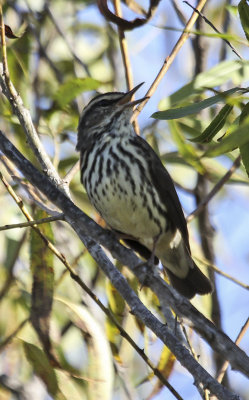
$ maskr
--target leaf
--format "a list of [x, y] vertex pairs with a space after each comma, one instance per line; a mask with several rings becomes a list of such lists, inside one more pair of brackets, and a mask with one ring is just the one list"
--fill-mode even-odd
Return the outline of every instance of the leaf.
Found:
[[[249, 142], [241, 146], [240, 147], [240, 152], [242, 160], [243, 163], [245, 168], [248, 175], [249, 177]], [[249, 116], [249, 101], [244, 107], [241, 113], [239, 120], [239, 124], [242, 124], [245, 119]]]
[[15, 35], [14, 34], [12, 30], [9, 25], [4, 25], [5, 27], [5, 36], [11, 39], [15, 39], [19, 37]]
[[191, 81], [187, 84], [165, 99], [160, 102], [160, 109], [166, 109], [180, 102], [184, 101], [189, 97], [195, 95], [200, 94], [207, 90], [207, 88], [213, 88], [221, 85], [228, 81], [232, 81], [234, 85], [238, 85], [248, 80], [249, 78], [249, 64], [247, 60], [234, 60], [232, 61], [225, 61], [220, 63], [214, 67], [209, 70], [199, 74]]
[[228, 96], [236, 92], [236, 91], [240, 91], [243, 89], [239, 88], [234, 88], [223, 92], [204, 100], [192, 104], [185, 107], [183, 107], [161, 111], [155, 113], [150, 116], [153, 118], [159, 119], [161, 120], [165, 120], [176, 119], [184, 117], [191, 114], [197, 113], [208, 107], [209, 107], [220, 102], [226, 102]]
[[219, 112], [217, 115], [208, 126], [202, 133], [202, 134], [190, 140], [194, 142], [201, 143], [205, 143], [210, 142], [213, 138], [223, 127], [225, 123], [228, 116], [232, 110], [233, 106], [226, 104]]
[[[51, 354], [51, 344], [49, 334], [49, 323], [53, 300], [54, 279], [53, 262], [53, 254], [39, 234], [33, 229], [31, 230], [30, 251], [30, 266], [33, 280], [31, 302], [31, 322], [39, 337], [47, 354]], [[39, 229], [46, 239], [53, 241], [53, 235], [51, 225], [47, 223], [39, 226]], [[35, 218], [39, 219], [47, 217], [47, 213], [42, 210], [38, 210], [35, 214]]]
[[238, 3], [238, 8], [241, 24], [242, 26], [247, 39], [248, 41], [249, 39], [249, 5], [248, 5], [246, 0], [241, 0], [239, 4]]
[[240, 147], [240, 152], [243, 164], [246, 170], [248, 176], [249, 178], [249, 142], [241, 146]]
[[[202, 159], [202, 162], [206, 170], [206, 175], [208, 179], [212, 182], [216, 183], [217, 182], [224, 176], [227, 171], [227, 168], [215, 158], [207, 158], [207, 157]], [[248, 180], [245, 175], [237, 172], [234, 172], [232, 176], [227, 183], [228, 184], [232, 184], [236, 183], [243, 184], [247, 184], [248, 186]]]
[[22, 340], [22, 342], [26, 356], [28, 360], [31, 364], [34, 370], [34, 372], [44, 383], [49, 394], [56, 400], [83, 400], [82, 394], [79, 393], [74, 382], [73, 378], [63, 371], [54, 369], [51, 365], [47, 357], [43, 351], [38, 347], [26, 341]]
[[5, 244], [6, 256], [5, 260], [3, 263], [4, 268], [8, 271], [12, 270], [14, 265], [12, 264], [16, 261], [17, 255], [20, 249], [20, 240], [16, 240], [11, 238], [11, 237], [6, 236], [6, 241], [7, 243]]
[[179, 124], [175, 121], [171, 121], [169, 124], [172, 136], [174, 140], [177, 145], [179, 152], [182, 156], [185, 161], [186, 161], [196, 169], [199, 173], [204, 174], [205, 170], [199, 159], [199, 156], [195, 148], [192, 144], [186, 142], [179, 128]]
[[169, 350], [167, 346], [164, 346], [162, 351], [161, 354], [160, 359], [158, 363], [157, 367], [166, 379], [168, 379], [172, 371], [174, 364], [176, 358], [175, 357], [173, 353]]
[[67, 82], [60, 86], [58, 90], [54, 96], [54, 98], [61, 107], [64, 107], [74, 99], [80, 94], [83, 92], [95, 90], [100, 87], [102, 83], [92, 78], [86, 77], [88, 78], [74, 78], [67, 81]]
[[61, 297], [56, 299], [67, 306], [70, 311], [70, 317], [74, 322], [83, 332], [87, 332], [89, 337], [87, 344], [88, 344], [89, 362], [89, 376], [91, 380], [89, 383], [88, 400], [96, 400], [94, 399], [108, 400], [112, 397], [113, 379], [113, 372], [112, 355], [108, 341], [102, 328], [94, 318], [94, 317], [87, 309], [87, 308], [71, 302]]
[[[108, 300], [108, 306], [110, 310], [115, 317], [118, 322], [122, 324], [122, 322], [124, 315], [125, 303], [123, 298], [109, 280], [106, 280], [106, 292]], [[106, 330], [108, 339], [112, 346], [112, 351], [116, 358], [118, 355], [118, 346], [120, 342], [121, 336], [120, 338], [120, 333], [116, 325], [109, 319], [107, 319], [106, 324]]]
[[229, 135], [222, 139], [220, 143], [212, 145], [203, 155], [203, 157], [215, 157], [231, 151], [246, 144], [248, 144], [249, 140], [249, 122], [245, 123], [247, 124], [241, 125], [236, 129]]
[[[176, 359], [173, 353], [169, 350], [167, 346], [164, 346], [161, 353], [160, 358], [157, 365], [157, 368], [167, 380], [170, 376], [171, 372], [173, 371], [174, 365]], [[158, 378], [150, 394], [146, 397], [147, 399], [148, 400], [152, 400], [160, 392], [163, 387], [163, 384]], [[152, 372], [147, 375], [141, 382], [139, 382], [140, 386], [143, 383], [150, 381], [154, 377], [154, 373]]]
[[48, 392], [53, 396], [57, 394], [59, 390], [57, 378], [54, 370], [50, 364], [48, 359], [44, 352], [39, 348], [33, 344], [22, 340], [22, 342], [26, 356], [28, 360], [31, 364], [34, 369], [35, 374], [43, 381], [46, 386]]
[[86, 396], [84, 396], [84, 394], [79, 392], [76, 382], [80, 382], [79, 378], [76, 381], [66, 373], [60, 369], [56, 370], [56, 375], [58, 383], [60, 390], [59, 399], [57, 395], [56, 400], [65, 399], [68, 400], [87, 400]]

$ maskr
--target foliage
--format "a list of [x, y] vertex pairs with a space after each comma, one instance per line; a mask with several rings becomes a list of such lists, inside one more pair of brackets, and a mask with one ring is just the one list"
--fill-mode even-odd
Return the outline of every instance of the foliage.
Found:
[[[175, 355], [133, 314], [120, 294], [100, 269], [78, 237], [65, 222], [56, 221], [32, 227], [0, 231], [0, 365], [0, 399], [27, 398], [33, 384], [37, 399], [45, 399], [46, 393], [58, 400], [75, 399], [158, 398], [176, 398], [165, 387], [159, 376], [171, 381], [184, 400], [193, 399], [197, 392], [185, 370], [179, 370]], [[243, 31], [248, 40], [249, 8], [247, 0], [242, 0], [232, 9], [221, 2], [205, 8], [203, 12], [224, 34], [209, 38], [206, 26], [196, 30], [199, 40], [205, 40], [211, 49], [205, 49], [206, 67], [194, 76], [181, 69], [183, 64], [189, 72], [198, 61], [198, 48], [189, 46], [186, 53], [179, 53], [181, 67], [179, 71], [176, 60], [168, 74], [170, 78], [163, 88], [163, 95], [156, 92], [152, 96], [150, 108], [142, 113], [143, 134], [170, 170], [183, 199], [186, 193], [192, 201], [182, 202], [187, 211], [197, 207], [193, 214], [199, 224], [189, 226], [193, 256], [213, 281], [216, 295], [195, 299], [192, 303], [221, 329], [225, 301], [219, 304], [219, 298], [226, 299], [228, 289], [237, 290], [236, 308], [240, 306], [239, 299], [248, 289], [242, 267], [238, 268], [235, 256], [225, 273], [236, 277], [240, 286], [230, 283], [214, 274], [215, 262], [220, 268], [226, 259], [225, 240], [220, 233], [215, 243], [207, 203], [215, 196], [215, 209], [221, 210], [230, 195], [240, 204], [248, 198], [249, 152], [248, 87], [249, 69], [247, 60], [240, 59], [228, 48], [222, 39], [240, 38], [234, 42], [244, 56], [247, 50]], [[146, 77], [146, 87], [152, 83], [161, 66], [155, 48], [162, 61], [166, 56], [164, 39], [173, 47], [180, 34], [161, 27], [160, 15], [171, 19], [175, 29], [179, 26], [174, 7], [166, 8], [164, 2], [151, 1], [147, 14], [137, 2], [129, 2], [130, 6], [123, 9], [125, 17], [135, 11], [143, 17], [133, 21], [121, 20], [111, 14], [105, 1], [100, 15], [96, 2], [55, 0], [48, 7], [48, 2], [22, 2], [6, 1], [3, 8], [4, 20], [10, 30], [6, 34], [8, 67], [10, 78], [28, 110], [48, 155], [60, 177], [70, 180], [70, 193], [75, 203], [95, 221], [104, 226], [103, 222], [92, 207], [80, 182], [79, 171], [74, 176], [69, 172], [78, 159], [75, 149], [77, 124], [82, 109], [97, 91], [125, 90], [125, 73], [121, 56], [119, 39], [124, 29], [135, 29], [126, 34], [136, 84]], [[1, 181], [0, 190], [2, 208], [0, 226], [25, 222], [23, 204], [33, 219], [43, 219], [54, 213], [54, 206], [24, 179], [22, 174], [2, 155], [0, 169], [15, 194]], [[3, 93], [0, 104], [1, 128], [22, 154], [40, 168], [39, 160], [27, 143], [22, 121]], [[210, 353], [197, 332], [187, 326], [183, 328], [184, 336], [196, 358], [215, 377], [220, 371], [224, 358]], [[127, 268], [117, 261], [116, 265], [128, 281], [130, 286], [150, 311], [170, 326], [170, 308], [166, 317], [157, 296], [148, 288], [143, 288]], [[230, 371], [224, 383], [247, 400], [249, 387], [243, 379], [236, 381], [234, 373]], [[71, 267], [93, 294], [92, 299], [79, 287], [68, 271]], [[243, 322], [230, 315], [229, 333], [235, 338]], [[120, 327], [129, 334], [135, 344], [128, 343]], [[146, 356], [155, 367], [154, 373], [146, 366]], [[17, 386], [10, 380], [3, 380], [4, 375], [16, 378]], [[136, 343], [141, 348], [141, 355], [135, 348]], [[192, 35], [189, 40], [193, 44], [196, 36]], [[215, 321], [216, 312], [222, 315]], [[209, 255], [216, 250], [216, 258]], [[159, 32], [161, 39], [153, 38]], [[202, 219], [209, 222], [202, 226]], [[107, 306], [100, 307], [100, 300]], [[190, 10], [184, 5], [184, 13]], [[207, 198], [212, 189], [214, 195]]]

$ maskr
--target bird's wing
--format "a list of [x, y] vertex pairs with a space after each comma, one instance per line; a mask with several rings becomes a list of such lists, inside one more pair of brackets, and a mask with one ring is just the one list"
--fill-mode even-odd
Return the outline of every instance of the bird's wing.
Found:
[[144, 153], [144, 157], [148, 160], [150, 167], [151, 179], [155, 186], [158, 192], [160, 199], [164, 203], [166, 207], [173, 226], [176, 226], [180, 231], [186, 247], [190, 253], [189, 237], [186, 220], [184, 216], [183, 212], [177, 193], [175, 189], [174, 184], [168, 172], [163, 165], [160, 159], [154, 151], [150, 146], [145, 140], [138, 136], [135, 139], [139, 147]]

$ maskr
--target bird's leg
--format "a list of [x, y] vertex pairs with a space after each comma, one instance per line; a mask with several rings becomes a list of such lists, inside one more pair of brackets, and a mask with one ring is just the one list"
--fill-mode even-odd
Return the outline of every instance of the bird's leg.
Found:
[[154, 264], [155, 257], [157, 259], [155, 255], [155, 251], [158, 240], [161, 234], [161, 229], [160, 231], [153, 239], [153, 245], [150, 257], [149, 258], [147, 261], [148, 265], [153, 266]]
[[[155, 261], [158, 261], [158, 259], [155, 255], [155, 251], [158, 240], [161, 234], [161, 230], [158, 235], [156, 235], [153, 239], [153, 244], [151, 252], [149, 257], [147, 260], [136, 265], [135, 268], [146, 268], [145, 271], [145, 275], [143, 281], [141, 285], [140, 290], [144, 287], [142, 286], [146, 286], [146, 282], [148, 279], [149, 275], [148, 271], [148, 267], [153, 267], [155, 264]], [[157, 262], [156, 262], [157, 265], [159, 263]]]

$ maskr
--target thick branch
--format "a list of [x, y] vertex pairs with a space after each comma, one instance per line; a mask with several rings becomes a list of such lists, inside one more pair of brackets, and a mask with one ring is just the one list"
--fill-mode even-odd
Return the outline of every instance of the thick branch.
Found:
[[[142, 304], [125, 279], [113, 265], [96, 242], [98, 242], [111, 251], [114, 257], [118, 259], [124, 264], [129, 266], [140, 280], [143, 280], [143, 272], [136, 268], [139, 260], [131, 251], [125, 248], [117, 242], [113, 234], [104, 230], [80, 210], [42, 174], [12, 145], [0, 131], [0, 148], [22, 172], [30, 182], [41, 191], [64, 212], [66, 221], [71, 225], [88, 249], [91, 254], [129, 305], [132, 312], [164, 342], [176, 356], [180, 362], [195, 377], [195, 382], [204, 384], [214, 394], [220, 399], [237, 399], [239, 398], [220, 385], [196, 362], [186, 348], [180, 344], [174, 334], [163, 324]], [[173, 288], [168, 286], [161, 278], [152, 273], [149, 280], [152, 289], [171, 306], [178, 315], [188, 318], [194, 327], [214, 349], [222, 354], [231, 363], [232, 367], [249, 376], [249, 360], [245, 353], [240, 349], [223, 333], [216, 329], [214, 325], [193, 307], [189, 301], [177, 293]]]

